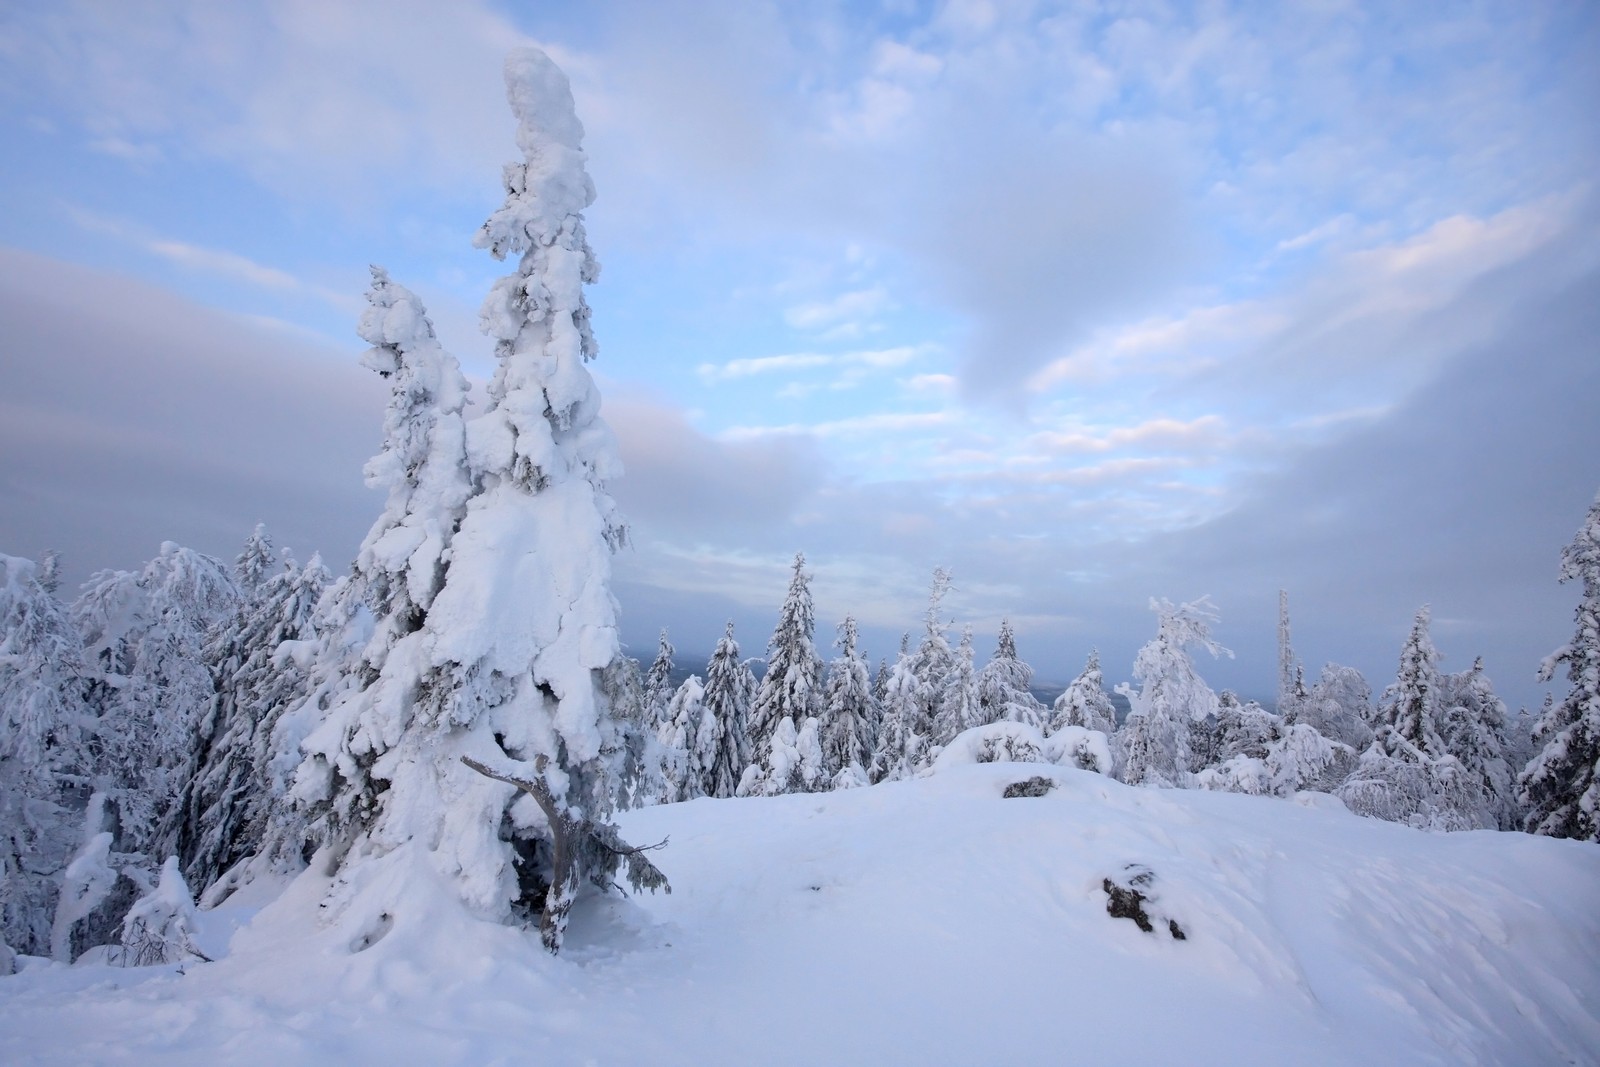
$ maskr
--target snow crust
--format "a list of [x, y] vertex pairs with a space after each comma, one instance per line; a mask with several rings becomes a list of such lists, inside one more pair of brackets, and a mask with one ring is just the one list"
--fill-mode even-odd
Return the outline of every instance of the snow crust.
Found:
[[[131, 968], [19, 958], [20, 974], [0, 978], [0, 1062], [43, 1064], [649, 1063], [662, 1065], [720, 1063], [1515, 1064], [1592, 1062], [1600, 1031], [1600, 853], [1591, 844], [1484, 831], [1439, 835], [1360, 818], [1319, 794], [1293, 802], [1232, 794], [1131, 788], [1096, 773], [1037, 763], [943, 764], [929, 777], [836, 793], [686, 802], [625, 813], [620, 829], [631, 841], [671, 840], [655, 857], [674, 883], [672, 895], [588, 897], [574, 909], [562, 957], [548, 956], [534, 931], [470, 918], [449, 876], [396, 850], [356, 870], [362, 885], [341, 887], [308, 872], [274, 899], [258, 884], [200, 917], [199, 948], [218, 962]], [[1108, 916], [1102, 881], [1132, 863], [1154, 871], [1162, 912], [1183, 924], [1183, 942]], [[1042, 773], [1056, 783], [1042, 798], [1002, 799], [1005, 786]]]

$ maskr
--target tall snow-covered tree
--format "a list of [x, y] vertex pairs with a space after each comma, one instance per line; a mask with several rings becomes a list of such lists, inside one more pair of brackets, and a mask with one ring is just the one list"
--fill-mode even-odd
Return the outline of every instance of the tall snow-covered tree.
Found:
[[1093, 649], [1082, 672], [1066, 687], [1053, 703], [1048, 728], [1052, 734], [1067, 726], [1077, 726], [1102, 732], [1110, 737], [1117, 729], [1115, 708], [1104, 688], [1103, 674], [1097, 649]]
[[[609, 557], [626, 536], [605, 484], [621, 472], [613, 436], [599, 416], [600, 397], [584, 364], [596, 354], [583, 287], [599, 275], [581, 217], [593, 198], [568, 80], [543, 52], [529, 48], [514, 51], [506, 62], [507, 85], [524, 160], [504, 168], [506, 198], [473, 239], [497, 258], [519, 257], [517, 271], [495, 283], [480, 317], [499, 359], [484, 411], [466, 429], [466, 465], [472, 494], [445, 551], [429, 557], [428, 536], [453, 526], [460, 466], [407, 494], [394, 528], [416, 531], [390, 544], [382, 532], [370, 547], [389, 584], [374, 584], [375, 642], [394, 641], [309, 738], [295, 792], [348, 827], [335, 859], [341, 886], [330, 903], [400, 891], [385, 869], [424, 864], [452, 884], [468, 908], [488, 918], [539, 917], [545, 947], [558, 952], [571, 905], [582, 885], [609, 886], [621, 863], [635, 887], [665, 884], [643, 853], [623, 847], [609, 820], [620, 786], [626, 746], [605, 697], [604, 674], [620, 654]], [[411, 417], [440, 431], [439, 399]], [[416, 451], [451, 463], [432, 439]], [[381, 461], [379, 475], [405, 473]], [[422, 335], [420, 309], [411, 320]]]
[[83, 786], [88, 782], [90, 757], [85, 748], [85, 670], [79, 637], [64, 608], [45, 585], [46, 574], [30, 560], [0, 554], [0, 943], [25, 954], [48, 953], [60, 876], [78, 845]]
[[1117, 690], [1130, 701], [1130, 711], [1116, 739], [1121, 749], [1124, 781], [1130, 784], [1183, 786], [1190, 771], [1189, 723], [1216, 714], [1218, 698], [1199, 676], [1187, 648], [1196, 646], [1214, 655], [1231, 654], [1211, 637], [1211, 628], [1220, 617], [1207, 596], [1194, 601], [1175, 606], [1164, 598], [1151, 600], [1151, 607], [1158, 617], [1158, 635], [1136, 653], [1133, 676], [1142, 684], [1137, 691], [1124, 684]]
[[1539, 679], [1549, 682], [1563, 664], [1570, 687], [1562, 700], [1547, 707], [1533, 738], [1540, 749], [1518, 778], [1519, 798], [1528, 810], [1524, 824], [1529, 833], [1600, 842], [1600, 498], [1598, 494], [1575, 537], [1561, 552], [1560, 580], [1579, 583], [1580, 593], [1574, 637], [1540, 664]]
[[[441, 693], [445, 687], [421, 639], [405, 641], [421, 631], [448, 573], [453, 539], [466, 513], [470, 489], [463, 410], [468, 387], [455, 359], [442, 348], [420, 300], [375, 265], [357, 333], [371, 345], [360, 361], [390, 383], [381, 450], [363, 468], [367, 486], [386, 492], [385, 507], [362, 542], [349, 578], [334, 587], [322, 652], [325, 661], [312, 671], [328, 676], [335, 694], [312, 693], [330, 707], [312, 738], [305, 787], [296, 791], [313, 836], [319, 843], [342, 843], [368, 827], [391, 780], [381, 761], [392, 760], [402, 736], [418, 717], [414, 706], [422, 692]], [[406, 641], [407, 657], [386, 672], [390, 652]]]
[[264, 583], [282, 569], [283, 563], [263, 523], [258, 523], [235, 560], [234, 577], [242, 596], [248, 601]]
[[283, 806], [287, 780], [272, 733], [286, 708], [306, 696], [309, 676], [292, 655], [280, 654], [286, 644], [309, 642], [314, 638], [311, 619], [331, 577], [317, 555], [303, 568], [291, 564], [260, 582], [239, 616], [238, 625], [216, 629], [206, 650], [216, 690], [211, 715], [197, 735], [196, 769], [174, 811], [178, 821], [174, 843], [189, 885], [204, 891], [241, 859], [261, 851], [268, 825]]
[[1031, 693], [1032, 668], [1017, 655], [1014, 633], [1008, 620], [1002, 620], [995, 653], [979, 674], [977, 681], [978, 694], [985, 722], [1003, 720], [1021, 722], [1038, 729], [1043, 728], [1047, 711]]
[[718, 724], [718, 744], [707, 775], [706, 791], [708, 795], [721, 798], [734, 797], [744, 770], [756, 758], [749, 737], [748, 722], [757, 687], [753, 672], [740, 657], [740, 647], [734, 637], [734, 627], [730, 620], [708, 663], [704, 697], [705, 708]]
[[820, 740], [823, 758], [823, 775], [836, 786], [865, 784], [871, 763], [877, 728], [877, 712], [869, 680], [866, 660], [857, 647], [858, 635], [854, 618], [848, 615], [839, 626], [835, 646], [841, 651], [828, 668]]
[[761, 680], [751, 712], [749, 736], [758, 754], [765, 752], [779, 721], [785, 717], [790, 718], [798, 730], [805, 719], [815, 717], [821, 708], [822, 661], [814, 646], [814, 608], [803, 554], [797, 554], [792, 565], [792, 574], [785, 600], [768, 646], [767, 669]]

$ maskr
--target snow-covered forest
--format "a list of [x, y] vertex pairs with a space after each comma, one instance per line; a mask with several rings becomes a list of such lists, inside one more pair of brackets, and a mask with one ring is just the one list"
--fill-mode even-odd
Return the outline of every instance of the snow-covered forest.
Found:
[[[585, 290], [599, 275], [582, 214], [594, 199], [568, 80], [543, 52], [515, 51], [505, 68], [521, 159], [504, 167], [505, 197], [471, 241], [512, 268], [488, 293], [480, 317], [499, 364], [479, 403], [416, 295], [376, 266], [357, 330], [388, 393], [379, 449], [363, 472], [384, 505], [345, 572], [314, 554], [303, 563], [258, 525], [230, 563], [169, 542], [139, 571], [100, 571], [74, 593], [60, 588], [57, 559], [0, 556], [0, 1044], [17, 1061], [109, 1059], [106, 1042], [134, 1043], [133, 1058], [489, 1062], [540, 1049], [557, 1062], [1022, 1061], [1200, 1061], [1583, 1062], [1600, 1050], [1600, 928], [1600, 497], [1552, 557], [1579, 600], [1571, 640], [1541, 664], [1495, 664], [1558, 683], [1543, 709], [1507, 708], [1483, 662], [1447, 673], [1421, 605], [1388, 678], [1300, 660], [1283, 594], [1271, 706], [1207, 685], [1204, 665], [1225, 649], [1217, 603], [1151, 598], [1150, 637], [1130, 664], [1102, 663], [1097, 653], [1048, 701], [1025, 656], [1029, 634], [1005, 622], [991, 650], [947, 606], [955, 575], [935, 565], [926, 606], [893, 652], [863, 648], [855, 616], [817, 620], [807, 559], [798, 553], [770, 634], [662, 632], [652, 660], [633, 659], [620, 644], [610, 559], [630, 535], [607, 487], [622, 471], [588, 363], [597, 353]], [[714, 1037], [669, 1016], [706, 1009], [672, 975], [734, 997], [723, 1009], [759, 1020]], [[248, 1048], [230, 1042], [354, 991], [360, 1000]], [[357, 1018], [407, 1012], [443, 989], [427, 1022], [382, 1035]], [[524, 1009], [499, 1016], [471, 1003], [484, 982], [514, 991]], [[1223, 1054], [1241, 1015], [1258, 1024], [1260, 1047]], [[195, 1021], [169, 1003], [230, 1005], [222, 1017]], [[681, 662], [674, 644], [715, 649], [705, 664]], [[941, 1044], [945, 1010], [974, 1017]], [[78, 1016], [92, 1021], [82, 1038], [50, 1033]], [[819, 1037], [840, 1027], [851, 1043], [829, 1050]], [[1171, 1020], [1151, 1026], [1128, 998]], [[166, 1037], [139, 1038], [141, 1015]]]

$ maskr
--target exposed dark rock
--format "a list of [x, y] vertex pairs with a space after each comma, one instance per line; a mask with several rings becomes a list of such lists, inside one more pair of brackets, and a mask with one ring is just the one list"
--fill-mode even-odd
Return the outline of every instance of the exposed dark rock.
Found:
[[1025, 780], [1013, 783], [1007, 786], [1003, 793], [1003, 798], [1030, 797], [1039, 797], [1045, 795], [1054, 788], [1056, 783], [1052, 779], [1042, 776], [1036, 776]]
[[[1103, 879], [1102, 886], [1108, 896], [1107, 911], [1112, 917], [1130, 919], [1144, 932], [1153, 934], [1155, 926], [1145, 905], [1155, 903], [1156, 897], [1150, 889], [1155, 881], [1155, 875], [1149, 868], [1139, 864], [1128, 864], [1120, 881], [1109, 877]], [[1187, 935], [1175, 919], [1165, 918], [1165, 925], [1174, 940], [1187, 940]]]

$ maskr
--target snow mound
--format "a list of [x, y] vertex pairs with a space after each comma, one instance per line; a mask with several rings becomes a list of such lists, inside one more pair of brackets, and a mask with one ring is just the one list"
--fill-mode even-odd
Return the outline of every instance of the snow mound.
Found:
[[[128, 969], [23, 959], [20, 974], [0, 979], [0, 1061], [206, 1063], [734, 1063], [1503, 1064], [1591, 1062], [1600, 1041], [1600, 850], [1589, 844], [1486, 831], [1436, 835], [1360, 818], [1307, 793], [1298, 803], [1235, 794], [1131, 788], [1096, 773], [1048, 763], [962, 763], [954, 756], [929, 777], [843, 792], [679, 803], [628, 812], [619, 822], [630, 841], [671, 843], [652, 855], [674, 883], [673, 895], [586, 898], [574, 909], [562, 957], [543, 952], [536, 932], [472, 919], [445, 878], [397, 851], [362, 874], [374, 884], [345, 897], [308, 872], [252, 917], [233, 901], [198, 917], [218, 929], [245, 921], [218, 962]], [[1151, 871], [1153, 933], [1109, 913], [1107, 889]], [[1038, 775], [1054, 783], [1042, 796], [1004, 800], [1006, 786]]]

